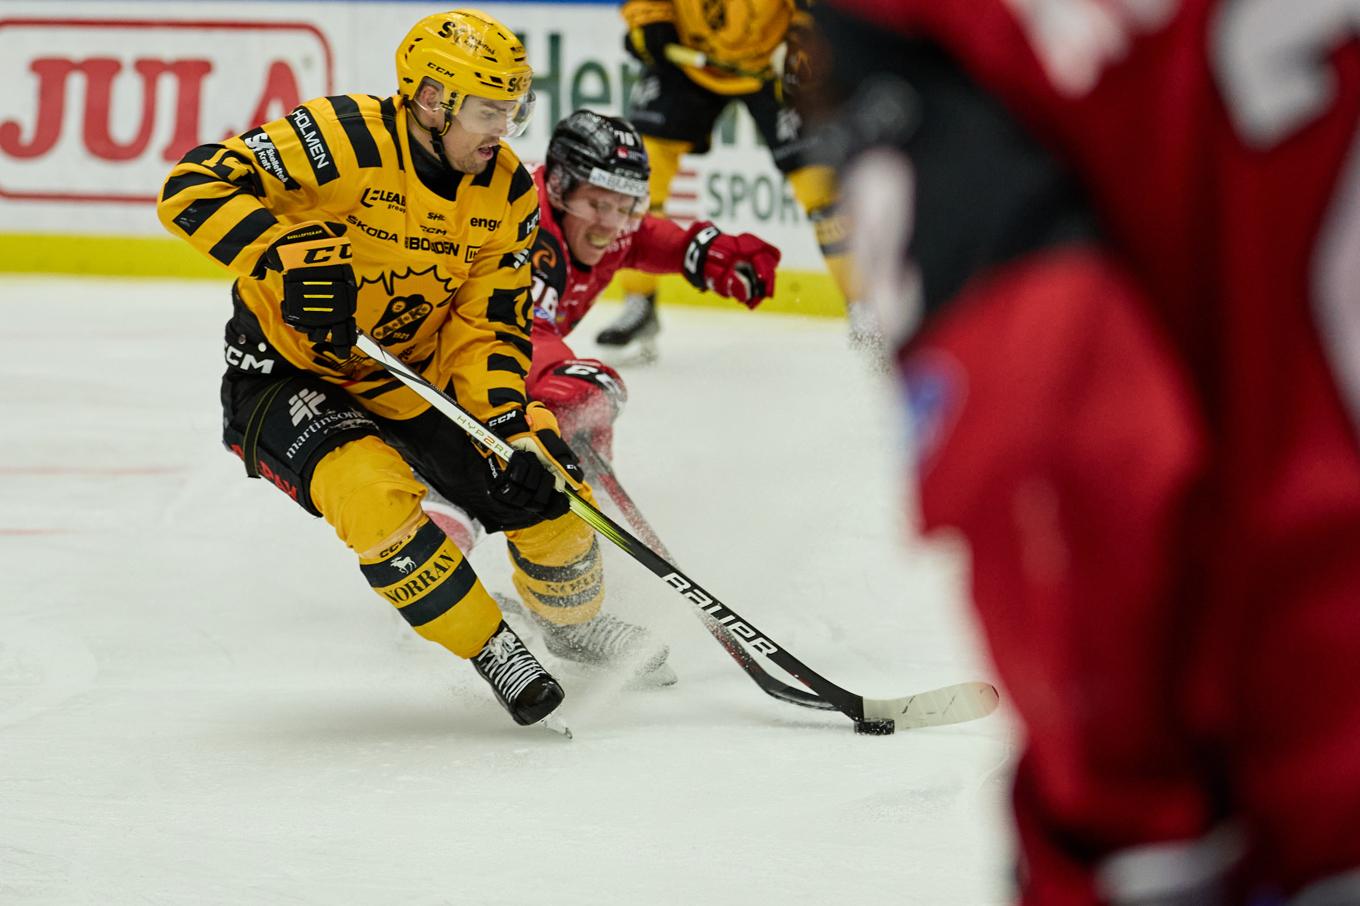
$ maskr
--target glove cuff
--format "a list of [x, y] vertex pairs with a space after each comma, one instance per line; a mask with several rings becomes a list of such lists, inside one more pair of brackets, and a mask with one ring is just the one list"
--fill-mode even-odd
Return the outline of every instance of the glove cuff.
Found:
[[[285, 228], [260, 257], [257, 271], [268, 270], [280, 272], [296, 267], [300, 264], [348, 264], [352, 257], [347, 240], [342, 238], [347, 229], [344, 224], [319, 221], [311, 221]], [[336, 248], [337, 253], [324, 260], [308, 262], [302, 260], [312, 249], [324, 249], [328, 247]], [[346, 250], [343, 255], [337, 252], [342, 247]]]
[[486, 422], [488, 429], [507, 442], [512, 444], [515, 439], [528, 435], [531, 431], [529, 423], [522, 408], [514, 408], [490, 418]]
[[533, 400], [524, 408], [513, 408], [488, 419], [486, 425], [495, 434], [513, 446], [517, 440], [547, 430], [560, 434], [559, 424], [553, 412], [541, 402]]
[[705, 290], [709, 288], [705, 275], [705, 269], [709, 248], [715, 239], [723, 234], [712, 222], [700, 221], [692, 225], [686, 235], [687, 243], [684, 251], [682, 263], [682, 272], [687, 281], [700, 290]]

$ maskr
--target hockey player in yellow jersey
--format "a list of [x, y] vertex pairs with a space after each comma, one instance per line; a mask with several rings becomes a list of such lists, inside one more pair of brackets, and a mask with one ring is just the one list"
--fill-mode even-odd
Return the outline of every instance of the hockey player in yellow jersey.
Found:
[[[651, 163], [650, 200], [652, 214], [661, 215], [682, 155], [707, 153], [716, 121], [731, 102], [740, 101], [750, 113], [774, 160], [814, 227], [824, 261], [849, 305], [857, 296], [845, 249], [845, 226], [837, 211], [837, 193], [832, 169], [810, 163], [803, 125], [785, 90], [806, 67], [805, 43], [811, 24], [804, 0], [746, 0], [738, 3], [713, 0], [625, 0], [621, 11], [628, 28], [624, 47], [646, 67], [630, 98], [629, 118], [641, 134]], [[657, 277], [630, 270], [619, 275], [626, 306], [616, 321], [597, 336], [598, 344], [616, 349], [615, 357], [648, 360], [655, 356]]]
[[[189, 152], [167, 177], [157, 210], [165, 227], [235, 273], [222, 393], [225, 445], [243, 460], [247, 475], [266, 478], [309, 513], [324, 517], [357, 556], [364, 578], [422, 636], [471, 661], [517, 724], [533, 724], [548, 716], [563, 700], [562, 688], [510, 627], [459, 548], [424, 515], [422, 477], [493, 531], [505, 531], [517, 588], [533, 611], [563, 629], [595, 625], [602, 609], [603, 579], [598, 545], [589, 527], [568, 512], [563, 483], [580, 484], [580, 468], [547, 409], [526, 399], [524, 383], [531, 356], [528, 254], [539, 224], [534, 181], [502, 138], [521, 132], [532, 110], [532, 71], [513, 31], [477, 10], [457, 10], [420, 19], [396, 50], [398, 90], [394, 96], [347, 95], [309, 100], [283, 118]], [[486, 454], [417, 395], [352, 347], [361, 329], [517, 447], [508, 464]], [[664, 662], [665, 648], [652, 646], [644, 670]]]

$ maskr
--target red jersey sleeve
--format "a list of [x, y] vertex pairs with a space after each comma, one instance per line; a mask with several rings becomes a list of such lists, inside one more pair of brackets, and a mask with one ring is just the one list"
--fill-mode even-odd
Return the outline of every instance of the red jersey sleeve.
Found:
[[650, 215], [645, 215], [637, 231], [622, 266], [657, 274], [681, 273], [684, 251], [688, 241], [688, 231], [668, 220]]
[[535, 387], [542, 378], [563, 362], [577, 358], [574, 351], [568, 346], [563, 336], [559, 334], [553, 325], [540, 319], [535, 319], [531, 333], [533, 351], [530, 371], [526, 378], [526, 386], [529, 397], [535, 398]]

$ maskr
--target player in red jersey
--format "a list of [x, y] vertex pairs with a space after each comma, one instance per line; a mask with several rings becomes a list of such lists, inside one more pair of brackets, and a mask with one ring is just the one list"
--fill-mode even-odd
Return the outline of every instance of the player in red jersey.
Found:
[[580, 109], [559, 123], [551, 137], [545, 164], [534, 172], [540, 199], [541, 225], [532, 253], [534, 321], [532, 330], [533, 360], [527, 383], [528, 394], [553, 410], [569, 443], [587, 442], [606, 459], [611, 457], [612, 423], [627, 395], [617, 371], [597, 359], [578, 359], [565, 340], [618, 270], [629, 268], [656, 274], [681, 273], [695, 287], [711, 290], [754, 308], [773, 293], [780, 250], [750, 234], [731, 235], [702, 220], [685, 229], [647, 213], [649, 162], [638, 132], [625, 120]]
[[917, 499], [925, 529], [959, 529], [971, 545], [972, 595], [998, 670], [1026, 728], [1013, 794], [1026, 905], [1360, 903], [1360, 471], [1360, 144], [1360, 4], [1353, 0], [1031, 0], [831, 0], [818, 19], [832, 52], [826, 147], [840, 156], [861, 277], [895, 341], [916, 440]]
[[[619, 268], [633, 268], [652, 273], [681, 273], [694, 285], [737, 300], [753, 309], [774, 292], [779, 250], [750, 234], [730, 235], [701, 220], [685, 230], [667, 220], [647, 215], [649, 163], [637, 131], [627, 121], [579, 109], [557, 125], [551, 137], [545, 163], [532, 174], [539, 194], [538, 234], [531, 249], [532, 359], [526, 382], [527, 396], [546, 405], [556, 416], [564, 439], [575, 449], [587, 445], [607, 462], [612, 456], [612, 425], [627, 396], [620, 374], [599, 360], [578, 358], [565, 341]], [[587, 663], [607, 663], [619, 659], [619, 652], [657, 647], [648, 630], [606, 613], [582, 628], [552, 624], [531, 611], [552, 653]], [[481, 529], [466, 512], [432, 490], [422, 502], [430, 517], [465, 551], [477, 542]], [[646, 684], [667, 685], [677, 680], [662, 658], [649, 664], [641, 677]]]
[[[638, 133], [628, 121], [580, 109], [555, 126], [545, 162], [532, 173], [539, 195], [539, 232], [531, 250], [532, 362], [525, 386], [530, 397], [547, 405], [556, 415], [564, 437], [573, 445], [587, 443], [607, 461], [612, 457], [612, 425], [627, 397], [625, 384], [615, 369], [599, 360], [578, 358], [565, 340], [620, 268], [632, 268], [655, 274], [681, 273], [694, 285], [737, 300], [753, 309], [774, 293], [780, 250], [750, 234], [727, 235], [705, 220], [684, 229], [665, 219], [647, 214], [649, 162]], [[459, 510], [431, 494], [426, 503], [443, 527], [465, 548], [475, 543], [480, 532]]]

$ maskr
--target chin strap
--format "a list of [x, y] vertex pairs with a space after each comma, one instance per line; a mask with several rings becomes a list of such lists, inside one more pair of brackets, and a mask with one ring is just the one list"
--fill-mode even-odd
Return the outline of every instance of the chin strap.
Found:
[[[408, 115], [414, 117], [416, 123], [428, 132], [434, 152], [434, 156], [443, 164], [452, 169], [452, 165], [448, 160], [442, 144], [442, 137], [448, 130], [451, 124], [452, 114], [446, 109], [442, 107], [437, 108], [444, 113], [444, 119], [443, 128], [437, 129], [432, 126], [425, 126], [415, 114], [413, 110], [408, 112]], [[420, 104], [412, 98], [408, 97], [407, 101], [411, 107], [429, 111], [430, 109]]]
[[447, 166], [451, 166], [447, 158], [442, 143], [442, 136], [447, 129], [447, 125], [444, 130], [437, 130], [432, 127], [426, 127], [431, 139], [432, 144], [434, 151], [434, 155], [439, 161]]

